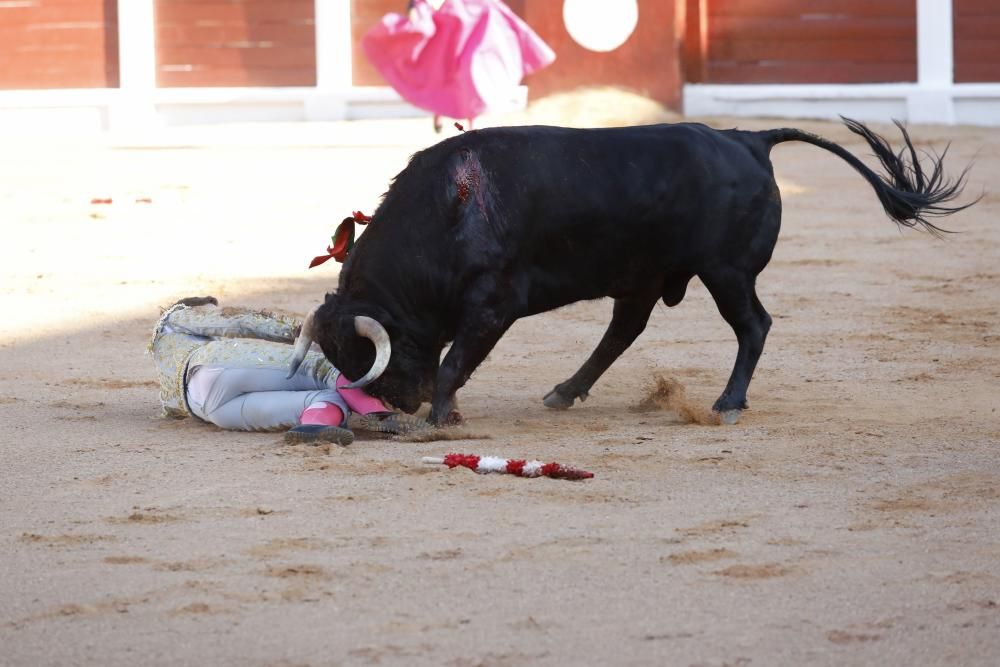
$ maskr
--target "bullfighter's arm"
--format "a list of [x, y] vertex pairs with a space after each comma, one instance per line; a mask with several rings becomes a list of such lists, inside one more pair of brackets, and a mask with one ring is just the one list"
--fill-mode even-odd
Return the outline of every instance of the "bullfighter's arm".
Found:
[[253, 338], [276, 342], [293, 344], [301, 323], [293, 317], [264, 311], [230, 307], [219, 307], [208, 305], [195, 307], [180, 307], [169, 314], [167, 322], [172, 329], [194, 335], [215, 338]]

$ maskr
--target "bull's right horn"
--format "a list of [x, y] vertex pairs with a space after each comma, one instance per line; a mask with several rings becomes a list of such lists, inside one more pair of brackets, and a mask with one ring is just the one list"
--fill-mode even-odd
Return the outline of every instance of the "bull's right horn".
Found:
[[288, 379], [294, 376], [307, 354], [312, 344], [314, 337], [314, 317], [320, 305], [316, 305], [306, 316], [294, 345], [294, 353], [289, 365], [289, 371], [286, 377]]
[[383, 326], [375, 319], [365, 316], [355, 316], [354, 321], [357, 334], [372, 341], [376, 349], [375, 361], [369, 371], [360, 379], [342, 387], [344, 389], [361, 388], [374, 381], [386, 370], [391, 354], [391, 344], [389, 335]]

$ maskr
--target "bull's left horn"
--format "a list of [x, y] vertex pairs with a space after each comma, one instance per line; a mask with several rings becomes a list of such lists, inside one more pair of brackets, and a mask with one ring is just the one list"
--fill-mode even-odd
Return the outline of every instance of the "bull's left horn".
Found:
[[294, 353], [289, 365], [289, 370], [286, 379], [294, 376], [307, 354], [310, 348], [314, 338], [314, 317], [320, 305], [316, 305], [306, 316], [294, 345]]
[[391, 354], [391, 345], [389, 335], [383, 326], [375, 319], [365, 316], [355, 316], [354, 321], [357, 334], [370, 340], [374, 343], [376, 350], [375, 360], [369, 371], [360, 379], [342, 387], [343, 389], [362, 388], [375, 380], [386, 370]]

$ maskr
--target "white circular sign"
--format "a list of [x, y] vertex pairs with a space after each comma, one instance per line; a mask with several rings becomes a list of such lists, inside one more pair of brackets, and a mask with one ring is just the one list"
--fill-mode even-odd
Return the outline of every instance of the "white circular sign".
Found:
[[638, 21], [638, 9], [637, 0], [565, 0], [563, 8], [563, 17], [566, 28], [572, 38], [580, 45], [589, 50], [599, 52], [610, 52], [624, 44], [634, 31]]

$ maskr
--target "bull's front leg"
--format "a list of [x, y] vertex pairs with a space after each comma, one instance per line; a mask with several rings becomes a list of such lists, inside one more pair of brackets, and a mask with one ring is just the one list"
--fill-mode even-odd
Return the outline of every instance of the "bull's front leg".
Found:
[[482, 310], [473, 308], [475, 316], [463, 319], [454, 340], [439, 369], [436, 380], [429, 421], [438, 426], [462, 422], [462, 416], [457, 412], [456, 393], [468, 380], [474, 371], [483, 361], [509, 327], [513, 319], [505, 314], [488, 308]]

